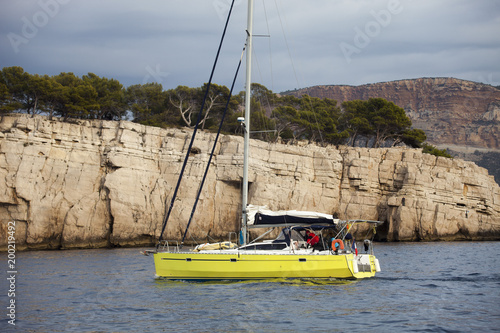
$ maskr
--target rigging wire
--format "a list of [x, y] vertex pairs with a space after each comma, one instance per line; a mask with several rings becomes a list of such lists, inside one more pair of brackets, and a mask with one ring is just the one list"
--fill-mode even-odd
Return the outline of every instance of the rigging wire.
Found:
[[[289, 45], [288, 40], [285, 33], [285, 29], [283, 25], [283, 21], [281, 17], [280, 12], [278, 5], [277, 0], [274, 0], [275, 5], [278, 15], [279, 20], [285, 43], [291, 63], [293, 71], [297, 86], [299, 87], [302, 85], [300, 85], [296, 69], [293, 60], [292, 53], [291, 53]], [[324, 141], [322, 133], [319, 126], [319, 122], [313, 108], [313, 105], [311, 100], [309, 100], [309, 104], [311, 108], [311, 111], [314, 117], [314, 120], [316, 124], [318, 133], [320, 137], [321, 142], [324, 146]], [[308, 92], [308, 88], [305, 88], [307, 95], [309, 96]], [[288, 26], [286, 22], [286, 16], [285, 19], [285, 24]]]
[[222, 116], [219, 126], [218, 131], [213, 144], [212, 150], [209, 156], [209, 160], [208, 160], [202, 180], [199, 187], [195, 201], [181, 242], [181, 247], [183, 244], [186, 236], [193, 217], [201, 194], [202, 189], [206, 179], [212, 158], [214, 154], [216, 147], [221, 131], [225, 116], [226, 116], [229, 105], [232, 95], [232, 94], [242, 61], [243, 57], [246, 47], [245, 45], [242, 52], [233, 80], [231, 87]]
[[268, 41], [269, 53], [270, 72], [271, 78], [271, 90], [275, 91], [274, 90], [274, 78], [273, 74], [272, 57], [272, 51], [270, 33], [269, 22], [267, 14], [267, 10], [265, 4], [265, 0], [262, 0], [262, 3], [264, 11], [265, 21], [266, 21], [267, 33], [269, 37]]
[[221, 39], [219, 45], [216, 56], [207, 86], [204, 96], [193, 132], [189, 146], [187, 150], [185, 158], [178, 179], [177, 184], [170, 202], [169, 208], [164, 219], [161, 232], [158, 240], [157, 249], [159, 246], [161, 241], [173, 207], [187, 163], [191, 151], [201, 118], [203, 110], [210, 88], [212, 80], [218, 60], [222, 46], [229, 22], [234, 4], [235, 0], [232, 0]]
[[279, 21], [285, 43], [290, 60], [292, 68], [297, 85], [299, 84], [299, 82], [297, 74], [293, 60], [289, 45], [288, 40], [286, 36], [284, 27], [279, 8], [277, 3], [276, 0], [274, 1], [278, 16]]
[[[253, 117], [253, 119], [256, 119], [260, 121], [259, 126], [265, 129], [260, 131], [252, 131], [251, 134], [260, 133], [262, 140], [264, 137], [266, 141], [271, 141], [270, 132], [277, 133], [276, 126], [275, 124], [273, 131], [269, 128], [267, 120], [269, 119], [273, 120], [270, 118], [272, 111], [272, 106], [267, 95], [263, 96], [262, 95], [258, 95], [257, 99], [262, 107], [264, 114], [260, 114], [257, 118]], [[259, 35], [253, 34], [254, 37], [267, 37], [268, 39], [270, 73], [271, 79], [271, 92], [274, 87], [274, 79], [272, 65], [271, 37], [266, 6], [265, 5], [265, 0], [262, 0], [263, 7], [265, 20], [266, 24], [267, 34]], [[255, 51], [256, 49], [254, 44], [253, 53], [253, 58], [255, 62], [260, 82], [264, 82], [264, 79], [258, 57]]]
[[[266, 119], [271, 119], [267, 117], [269, 112], [269, 117], [272, 112], [272, 106], [267, 95], [263, 96], [260, 94], [255, 97], [259, 102], [263, 110], [264, 114], [259, 114], [257, 118], [253, 117], [253, 119], [258, 119], [261, 123], [261, 127], [266, 129], [262, 131], [251, 131], [251, 133], [263, 133], [262, 135], [266, 137], [269, 142], [269, 132], [276, 132], [276, 128], [273, 130], [269, 130], [266, 125], [267, 125]], [[262, 83], [263, 77], [260, 65], [257, 56], [254, 51], [254, 56], [253, 58], [255, 62], [257, 69], [258, 75]]]

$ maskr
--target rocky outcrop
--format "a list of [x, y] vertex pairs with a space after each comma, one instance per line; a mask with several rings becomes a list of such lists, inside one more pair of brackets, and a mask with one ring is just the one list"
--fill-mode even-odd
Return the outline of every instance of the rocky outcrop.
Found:
[[[305, 94], [315, 97], [336, 99], [339, 103], [351, 100], [365, 100], [378, 97], [386, 99], [405, 109], [408, 116], [412, 121], [413, 127], [422, 129], [427, 133], [428, 142], [442, 149], [447, 148], [452, 150], [457, 155], [469, 160], [481, 162], [478, 155], [489, 153], [500, 154], [500, 89], [485, 84], [452, 78], [419, 78], [354, 86], [340, 85], [316, 86], [286, 93], [298, 96]], [[500, 167], [483, 164], [500, 180]]]
[[339, 103], [351, 100], [365, 100], [378, 97], [386, 99], [405, 109], [412, 122], [414, 127], [425, 130], [431, 143], [496, 149], [500, 149], [500, 90], [490, 85], [452, 78], [420, 78], [353, 86], [341, 85], [317, 86], [291, 92], [296, 95], [308, 94], [315, 97], [336, 99]]
[[[191, 131], [148, 127], [125, 121], [75, 121], [71, 123], [23, 115], [3, 115], [0, 122], [0, 221], [1, 231], [0, 248], [6, 249], [8, 221], [16, 221], [16, 243], [18, 248], [37, 249], [153, 245], [159, 235], [167, 201], [171, 197], [190, 137]], [[320, 147], [313, 145], [294, 146], [268, 143], [252, 140], [251, 145], [250, 202], [274, 209], [314, 210], [337, 215], [341, 218], [379, 219], [386, 222], [378, 231], [379, 239], [393, 241], [460, 239], [500, 239], [500, 189], [486, 170], [470, 162], [441, 158], [424, 154], [420, 150], [403, 148], [379, 149]], [[223, 136], [217, 145], [216, 151], [189, 234], [190, 240], [227, 239], [228, 233], [239, 230], [242, 152], [243, 145], [241, 137]], [[166, 229], [166, 239], [180, 239], [186, 224], [215, 134], [200, 132], [197, 137], [173, 211]]]

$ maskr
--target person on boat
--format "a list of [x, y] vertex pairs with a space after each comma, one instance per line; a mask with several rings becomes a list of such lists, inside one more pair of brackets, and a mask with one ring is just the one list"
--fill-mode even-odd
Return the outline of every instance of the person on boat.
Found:
[[319, 236], [318, 236], [310, 230], [306, 230], [306, 242], [311, 246], [315, 246], [319, 241]]

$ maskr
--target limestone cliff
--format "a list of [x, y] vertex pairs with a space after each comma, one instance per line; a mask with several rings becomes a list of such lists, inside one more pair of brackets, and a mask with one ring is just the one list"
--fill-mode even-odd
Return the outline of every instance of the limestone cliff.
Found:
[[415, 128], [423, 129], [427, 133], [428, 141], [442, 149], [447, 148], [451, 150], [453, 155], [474, 161], [490, 170], [497, 178], [500, 183], [500, 168], [497, 163], [492, 164], [482, 160], [483, 155], [488, 153], [498, 159], [500, 155], [500, 89], [485, 84], [452, 78], [419, 78], [354, 86], [340, 85], [316, 86], [287, 93], [299, 96], [306, 94], [316, 97], [336, 99], [339, 103], [351, 100], [366, 100], [370, 98], [380, 97], [388, 100], [405, 109]]
[[[87, 121], [66, 122], [22, 115], [5, 115], [0, 120], [0, 248], [6, 250], [7, 221], [16, 221], [16, 240], [18, 248], [36, 249], [152, 245], [159, 235], [166, 202], [173, 191], [191, 133], [185, 130], [152, 128], [129, 122]], [[337, 215], [341, 218], [379, 219], [387, 223], [377, 231], [380, 240], [500, 239], [500, 189], [486, 170], [470, 162], [435, 157], [414, 149], [375, 149], [320, 147], [314, 145], [294, 146], [267, 143], [253, 140], [251, 146], [250, 202], [274, 209], [314, 210]], [[216, 153], [190, 231], [190, 239], [205, 241], [208, 235], [213, 239], [227, 239], [228, 232], [239, 230], [242, 151], [242, 138], [233, 136], [223, 136], [217, 146]], [[179, 239], [187, 221], [214, 137], [212, 133], [200, 132], [198, 136], [166, 232], [166, 239]]]

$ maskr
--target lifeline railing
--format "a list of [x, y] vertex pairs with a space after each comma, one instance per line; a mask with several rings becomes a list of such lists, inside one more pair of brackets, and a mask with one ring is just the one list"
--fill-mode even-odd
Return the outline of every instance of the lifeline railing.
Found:
[[[161, 240], [158, 244], [158, 248], [160, 248], [164, 251], [166, 247], [166, 251], [168, 252], [180, 252], [179, 242], [170, 240], [171, 241], [165, 240]], [[175, 243], [175, 247], [169, 243], [169, 242], [174, 243]], [[172, 251], [170, 251], [171, 246], [174, 250]]]

